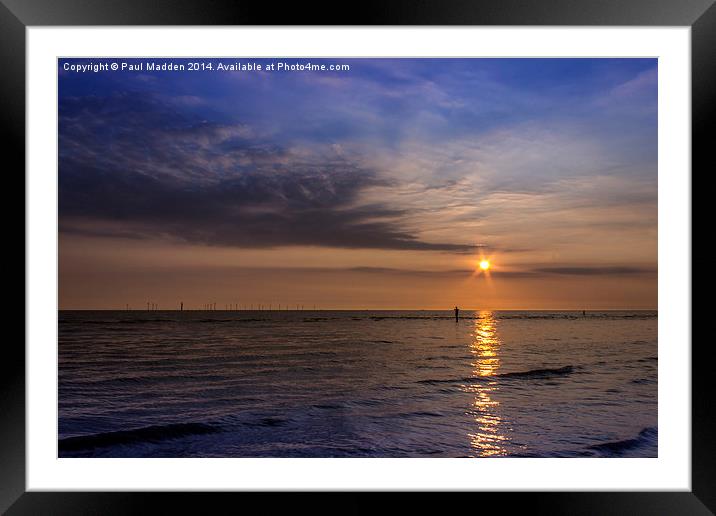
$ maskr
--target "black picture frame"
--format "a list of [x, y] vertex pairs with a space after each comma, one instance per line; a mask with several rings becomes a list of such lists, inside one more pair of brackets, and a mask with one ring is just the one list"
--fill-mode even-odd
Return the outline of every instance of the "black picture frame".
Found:
[[[0, 104], [4, 163], [14, 163], [5, 173], [18, 175], [25, 165], [25, 29], [32, 26], [135, 25], [458, 25], [691, 26], [692, 115], [692, 170], [700, 169], [704, 174], [713, 170], [712, 139], [716, 109], [716, 7], [713, 0], [496, 0], [476, 2], [441, 0], [364, 1], [360, 3], [332, 5], [219, 0], [150, 0], [0, 0]], [[19, 339], [5, 339], [0, 366], [0, 510], [9, 514], [119, 514], [152, 512], [161, 506], [163, 512], [234, 513], [251, 506], [270, 505], [272, 512], [305, 504], [311, 509], [343, 513], [367, 512], [383, 504], [384, 495], [373, 493], [352, 493], [335, 502], [324, 497], [318, 502], [301, 492], [279, 500], [274, 495], [257, 493], [51, 493], [25, 492], [25, 350]], [[439, 505], [441, 513], [452, 510], [455, 503], [466, 503], [479, 511], [508, 510], [526, 506], [531, 511], [559, 514], [712, 514], [716, 511], [715, 428], [709, 407], [714, 396], [708, 341], [692, 343], [692, 492], [530, 493], [470, 493], [427, 499], [415, 492], [406, 502], [424, 510]], [[684, 346], [691, 343], [669, 343]]]

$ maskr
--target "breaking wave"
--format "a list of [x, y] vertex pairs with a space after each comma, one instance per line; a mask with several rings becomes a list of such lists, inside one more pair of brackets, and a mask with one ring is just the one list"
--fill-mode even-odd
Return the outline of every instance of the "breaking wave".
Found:
[[160, 441], [196, 435], [215, 433], [220, 431], [218, 427], [202, 423], [181, 423], [177, 424], [159, 425], [127, 430], [94, 434], [59, 439], [58, 448], [60, 452], [69, 452], [109, 446], [132, 444], [143, 442], [155, 443]]
[[504, 373], [486, 376], [481, 376], [467, 377], [459, 379], [435, 379], [421, 380], [416, 383], [430, 384], [449, 383], [475, 383], [488, 381], [492, 381], [496, 379], [543, 379], [561, 377], [570, 375], [575, 371], [576, 366], [569, 365], [558, 368], [548, 368], [536, 369], [525, 371]]

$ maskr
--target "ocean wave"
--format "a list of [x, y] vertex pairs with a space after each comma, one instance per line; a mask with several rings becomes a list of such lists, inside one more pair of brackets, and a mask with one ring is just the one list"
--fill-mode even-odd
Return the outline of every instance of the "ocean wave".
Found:
[[570, 365], [559, 368], [551, 368], [535, 369], [526, 371], [518, 372], [504, 373], [496, 375], [501, 378], [550, 378], [570, 375], [574, 372], [575, 366]]
[[270, 319], [264, 318], [243, 318], [221, 319], [217, 319], [207, 318], [205, 319], [198, 319], [194, 320], [190, 319], [181, 322], [213, 323], [233, 323], [256, 322], [261, 322], [270, 321]]
[[573, 373], [577, 368], [577, 366], [568, 365], [560, 368], [549, 368], [535, 369], [526, 371], [512, 372], [483, 376], [468, 377], [457, 379], [436, 379], [420, 380], [416, 383], [430, 384], [453, 383], [475, 383], [505, 379], [543, 379], [567, 376]]
[[203, 423], [179, 423], [175, 424], [158, 425], [126, 430], [63, 438], [58, 440], [59, 453], [86, 450], [96, 448], [147, 442], [154, 443], [165, 440], [174, 439], [195, 435], [215, 433], [220, 431], [219, 427]]
[[639, 432], [635, 438], [592, 445], [587, 447], [587, 449], [614, 456], [620, 455], [624, 452], [650, 445], [656, 444], [658, 436], [658, 431], [656, 427], [646, 427]]
[[405, 418], [420, 417], [441, 418], [446, 416], [441, 413], [430, 411], [415, 411], [413, 412], [408, 412], [400, 414], [396, 417]]
[[335, 410], [344, 408], [343, 404], [337, 403], [323, 403], [321, 404], [315, 404], [314, 403], [313, 408], [325, 410]]
[[638, 359], [637, 362], [644, 363], [655, 361], [658, 361], [658, 357], [654, 356], [651, 356], [640, 359]]
[[639, 384], [637, 385], [646, 384], [653, 384], [657, 382], [657, 380], [652, 378], [637, 378], [639, 379], [634, 379], [629, 382], [632, 384]]
[[254, 421], [246, 421], [241, 424], [251, 427], [272, 427], [283, 426], [289, 422], [289, 420], [284, 418], [276, 417], [264, 417]]

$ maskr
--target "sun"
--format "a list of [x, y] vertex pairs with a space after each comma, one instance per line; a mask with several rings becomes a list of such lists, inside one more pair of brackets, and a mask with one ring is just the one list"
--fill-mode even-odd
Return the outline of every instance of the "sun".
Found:
[[489, 270], [491, 265], [489, 261], [487, 260], [482, 260], [479, 262], [479, 266], [481, 270], [485, 271]]

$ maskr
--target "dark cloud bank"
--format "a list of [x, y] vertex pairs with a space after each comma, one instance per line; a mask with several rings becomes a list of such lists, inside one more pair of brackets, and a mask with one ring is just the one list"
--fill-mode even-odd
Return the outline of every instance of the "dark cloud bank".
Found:
[[383, 205], [357, 206], [356, 200], [363, 189], [385, 183], [374, 171], [364, 169], [335, 153], [308, 148], [297, 154], [284, 146], [252, 135], [248, 127], [206, 121], [197, 115], [179, 112], [176, 106], [157, 97], [118, 94], [107, 97], [60, 98], [59, 111], [59, 206], [61, 231], [141, 238], [169, 238], [194, 243], [255, 248], [294, 245], [468, 252], [476, 247], [457, 243], [431, 243], [422, 241], [400, 226], [402, 212]]
[[[656, 274], [656, 269], [645, 267], [594, 266], [583, 266], [581, 267], [546, 267], [530, 268], [523, 270], [502, 271], [496, 270], [490, 272], [493, 276], [508, 278], [538, 278], [553, 275], [578, 276], [627, 276]], [[460, 277], [471, 276], [476, 272], [472, 269], [432, 270], [412, 270], [391, 268], [369, 267], [355, 267], [346, 270], [354, 272], [377, 274], [408, 274], [412, 276]]]

